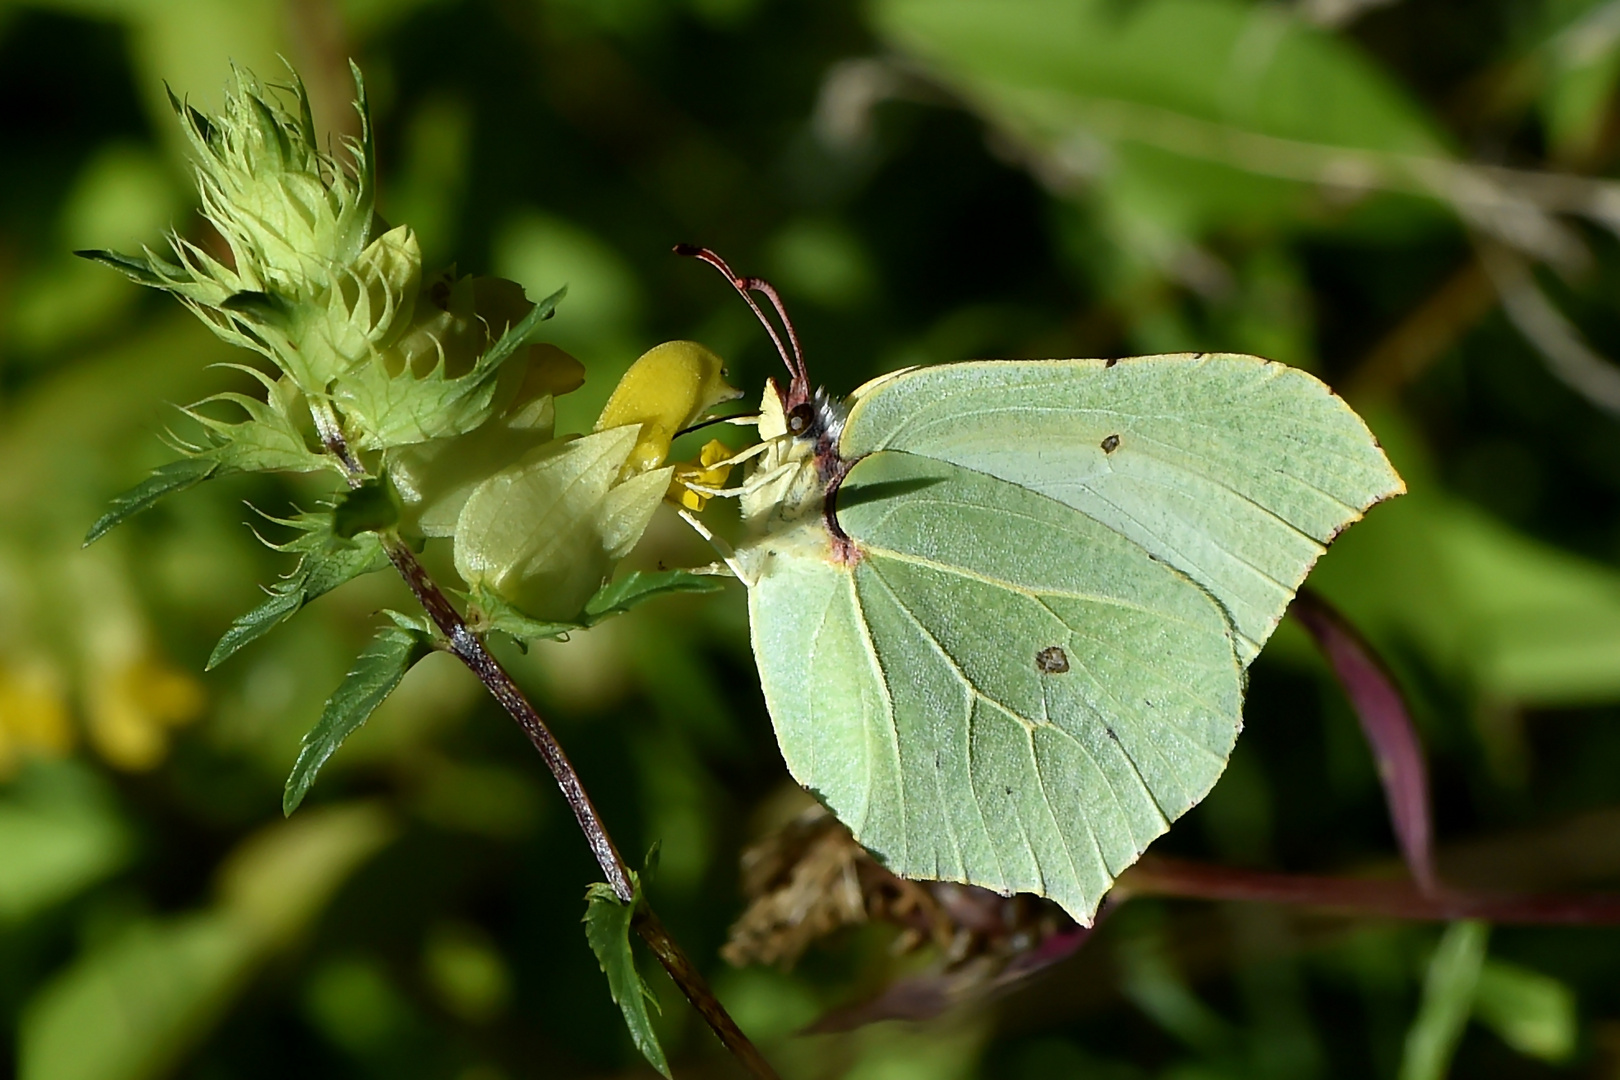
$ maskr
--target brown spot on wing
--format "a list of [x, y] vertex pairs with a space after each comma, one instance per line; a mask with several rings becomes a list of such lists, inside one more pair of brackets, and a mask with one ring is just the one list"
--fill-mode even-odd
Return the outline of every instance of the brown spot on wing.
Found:
[[1069, 672], [1070, 666], [1065, 651], [1059, 646], [1054, 645], [1043, 649], [1036, 653], [1035, 660], [1036, 669], [1043, 674], [1059, 674]]

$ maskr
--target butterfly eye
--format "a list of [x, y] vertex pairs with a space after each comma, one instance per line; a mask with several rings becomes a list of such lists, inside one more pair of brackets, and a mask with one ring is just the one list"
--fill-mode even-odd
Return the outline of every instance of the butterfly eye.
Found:
[[786, 418], [787, 431], [795, 436], [804, 434], [811, 426], [814, 416], [814, 410], [812, 405], [808, 403], [801, 403], [789, 411]]

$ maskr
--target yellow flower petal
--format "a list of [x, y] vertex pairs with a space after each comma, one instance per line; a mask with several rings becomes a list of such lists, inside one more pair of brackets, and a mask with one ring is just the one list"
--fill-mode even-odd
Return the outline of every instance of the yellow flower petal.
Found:
[[673, 341], [657, 346], [645, 353], [626, 371], [595, 424], [595, 432], [632, 424], [641, 424], [638, 440], [623, 469], [626, 477], [658, 467], [666, 459], [673, 436], [716, 404], [739, 396], [739, 392], [725, 383], [722, 360], [711, 351], [695, 342]]

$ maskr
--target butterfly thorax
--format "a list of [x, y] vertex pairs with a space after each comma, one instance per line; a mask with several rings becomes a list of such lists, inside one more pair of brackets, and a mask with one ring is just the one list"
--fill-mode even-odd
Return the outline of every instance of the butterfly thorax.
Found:
[[743, 520], [751, 532], [757, 535], [776, 532], [800, 520], [820, 513], [824, 505], [826, 485], [818, 468], [817, 439], [807, 434], [790, 432], [782, 398], [774, 382], [768, 379], [761, 406], [757, 432], [766, 449], [757, 459], [740, 499]]
[[744, 522], [755, 535], [778, 544], [789, 531], [805, 533], [801, 540], [823, 549], [831, 562], [850, 563], [859, 558], [854, 546], [830, 511], [829, 497], [839, 486], [850, 465], [838, 453], [838, 441], [848, 411], [842, 402], [819, 390], [812, 397], [795, 388], [783, 395], [772, 380], [767, 382], [757, 429], [766, 446], [750, 476], [740, 501]]

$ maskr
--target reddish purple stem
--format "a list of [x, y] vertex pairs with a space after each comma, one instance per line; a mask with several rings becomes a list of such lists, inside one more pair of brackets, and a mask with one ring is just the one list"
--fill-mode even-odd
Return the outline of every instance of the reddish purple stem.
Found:
[[1428, 779], [1424, 754], [1409, 713], [1395, 683], [1357, 632], [1325, 601], [1310, 591], [1301, 591], [1291, 610], [1319, 645], [1352, 703], [1375, 758], [1395, 834], [1407, 865], [1420, 893], [1433, 897], [1441, 891], [1434, 867]]
[[1495, 923], [1551, 925], [1620, 925], [1620, 895], [1578, 894], [1493, 895], [1446, 890], [1426, 893], [1403, 880], [1310, 875], [1246, 870], [1163, 857], [1146, 856], [1122, 874], [1114, 894], [1121, 899], [1146, 896], [1288, 904], [1338, 911], [1352, 916], [1426, 920], [1484, 919]]

